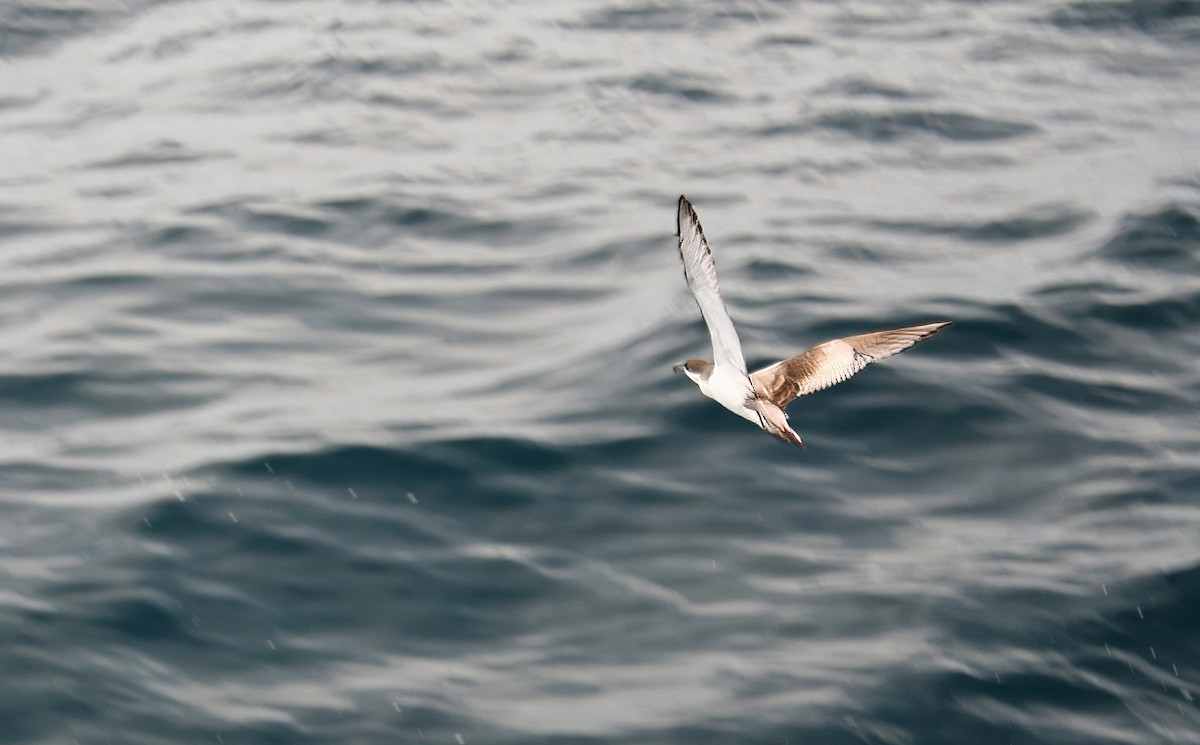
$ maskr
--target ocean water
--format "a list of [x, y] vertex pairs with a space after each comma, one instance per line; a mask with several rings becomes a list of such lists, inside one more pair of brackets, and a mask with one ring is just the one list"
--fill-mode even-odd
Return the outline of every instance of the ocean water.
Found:
[[[588, 0], [579, 2], [10, 0], [0, 14], [0, 744], [731, 744], [1200, 743], [1200, 2], [1181, 1], [835, 2]], [[783, 446], [703, 397], [670, 366], [709, 353], [707, 334], [685, 286], [672, 234], [678, 194], [697, 204], [748, 359], [763, 364], [844, 334], [951, 318], [952, 330], [789, 409], [808, 451]]]

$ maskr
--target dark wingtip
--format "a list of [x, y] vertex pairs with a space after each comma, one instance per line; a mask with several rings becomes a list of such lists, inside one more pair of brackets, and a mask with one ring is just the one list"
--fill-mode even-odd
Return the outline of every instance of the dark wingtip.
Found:
[[682, 237], [681, 224], [681, 220], [682, 216], [686, 210], [693, 213], [694, 211], [689, 200], [682, 193], [678, 198], [677, 207], [676, 236]]
[[681, 194], [678, 201], [676, 232], [677, 237], [682, 237], [681, 223], [685, 213], [695, 225], [698, 233], [703, 237], [704, 232], [697, 214], [691, 202], [687, 199], [685, 195]]
[[943, 321], [939, 322], [932, 322], [928, 324], [924, 324], [925, 328], [934, 327], [923, 333], [919, 340], [922, 341], [945, 331], [953, 325], [953, 321]]

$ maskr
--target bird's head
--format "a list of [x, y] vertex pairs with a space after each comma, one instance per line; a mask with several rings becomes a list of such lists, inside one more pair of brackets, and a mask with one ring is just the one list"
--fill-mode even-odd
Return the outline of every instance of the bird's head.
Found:
[[706, 361], [695, 359], [691, 359], [682, 364], [673, 367], [675, 372], [682, 372], [685, 374], [698, 385], [708, 380], [713, 370], [713, 364]]

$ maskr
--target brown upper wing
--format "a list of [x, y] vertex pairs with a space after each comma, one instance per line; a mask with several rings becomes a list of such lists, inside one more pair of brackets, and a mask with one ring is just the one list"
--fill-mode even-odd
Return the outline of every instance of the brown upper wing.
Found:
[[751, 374], [751, 380], [757, 394], [783, 409], [796, 398], [832, 386], [849, 378], [871, 363], [898, 353], [950, 326], [951, 322], [939, 322], [863, 334], [824, 342], [801, 354], [778, 362]]

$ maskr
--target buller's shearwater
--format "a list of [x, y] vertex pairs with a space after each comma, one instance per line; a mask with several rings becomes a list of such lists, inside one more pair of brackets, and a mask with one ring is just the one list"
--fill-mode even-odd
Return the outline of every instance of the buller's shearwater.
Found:
[[789, 425], [785, 407], [795, 399], [845, 381], [871, 363], [898, 353], [950, 326], [951, 322], [945, 321], [856, 335], [824, 342], [801, 354], [775, 363], [749, 374], [736, 330], [720, 295], [714, 260], [696, 213], [689, 201], [681, 195], [678, 202], [677, 233], [686, 280], [709, 330], [713, 346], [714, 362], [692, 359], [674, 368], [676, 372], [683, 372], [698, 385], [703, 394], [783, 441], [803, 447], [802, 439]]

